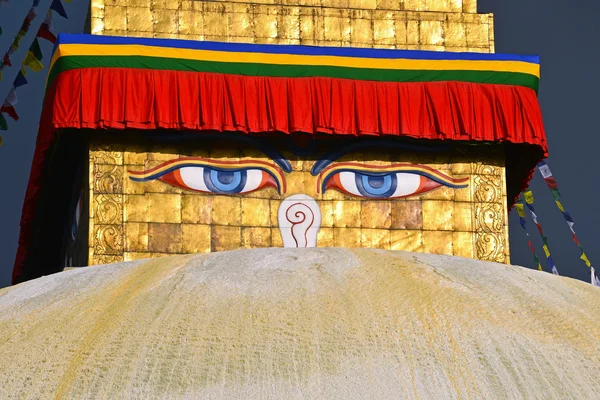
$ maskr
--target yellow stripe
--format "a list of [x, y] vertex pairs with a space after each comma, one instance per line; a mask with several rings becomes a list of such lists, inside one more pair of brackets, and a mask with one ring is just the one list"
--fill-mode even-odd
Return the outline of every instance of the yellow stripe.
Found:
[[77, 44], [63, 44], [58, 47], [51, 61], [50, 70], [59, 57], [68, 56], [140, 56], [209, 61], [214, 62], [230, 62], [283, 65], [314, 65], [339, 67], [370, 68], [394, 70], [443, 70], [486, 71], [523, 73], [540, 77], [540, 65], [519, 61], [501, 61], [455, 60], [424, 60], [402, 59], [380, 59], [348, 57], [300, 55], [261, 53], [233, 52], [171, 48], [136, 45], [99, 45]]

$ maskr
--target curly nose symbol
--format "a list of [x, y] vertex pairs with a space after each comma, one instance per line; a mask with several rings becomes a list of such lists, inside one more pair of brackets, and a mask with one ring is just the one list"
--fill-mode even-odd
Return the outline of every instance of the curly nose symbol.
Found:
[[284, 245], [284, 247], [296, 247], [300, 248], [311, 247], [316, 247], [317, 237], [321, 222], [321, 215], [319, 207], [317, 203], [312, 197], [302, 194], [297, 194], [284, 199], [281, 204], [278, 211], [278, 218], [279, 226]]

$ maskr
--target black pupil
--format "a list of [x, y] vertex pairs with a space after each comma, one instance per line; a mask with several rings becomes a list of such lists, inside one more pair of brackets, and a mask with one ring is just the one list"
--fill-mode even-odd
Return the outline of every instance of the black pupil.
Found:
[[369, 176], [368, 178], [368, 182], [370, 186], [377, 189], [382, 187], [385, 181], [383, 176], [379, 177], [375, 177]]
[[230, 184], [234, 181], [235, 175], [235, 171], [218, 171], [217, 174], [217, 178], [219, 182], [225, 185]]

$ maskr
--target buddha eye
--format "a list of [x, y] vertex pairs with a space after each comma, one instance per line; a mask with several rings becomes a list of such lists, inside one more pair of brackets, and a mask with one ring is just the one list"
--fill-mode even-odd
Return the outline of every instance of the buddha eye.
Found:
[[140, 172], [130, 171], [130, 179], [137, 181], [159, 180], [170, 185], [188, 190], [206, 193], [223, 194], [241, 194], [248, 193], [268, 187], [274, 187], [281, 193], [281, 184], [284, 174], [275, 167], [268, 164], [263, 165], [246, 161], [235, 164], [222, 162], [218, 163], [214, 161], [197, 159], [180, 159], [167, 162], [151, 170]]
[[183, 167], [166, 174], [158, 179], [164, 182], [185, 189], [202, 192], [220, 194], [239, 194], [252, 192], [269, 186], [278, 188], [275, 179], [268, 173], [262, 170], [250, 168], [230, 169], [218, 169], [211, 167], [203, 167], [194, 166], [190, 167]]
[[323, 179], [320, 189], [322, 193], [329, 189], [334, 189], [358, 197], [376, 199], [384, 199], [401, 198], [421, 194], [437, 188], [443, 185], [448, 187], [459, 188], [468, 186], [463, 183], [469, 178], [455, 179], [446, 176], [437, 171], [424, 166], [400, 165], [388, 167], [364, 166], [357, 168], [349, 168], [350, 166], [359, 167], [354, 163], [347, 163], [334, 166], [327, 170], [323, 171]]

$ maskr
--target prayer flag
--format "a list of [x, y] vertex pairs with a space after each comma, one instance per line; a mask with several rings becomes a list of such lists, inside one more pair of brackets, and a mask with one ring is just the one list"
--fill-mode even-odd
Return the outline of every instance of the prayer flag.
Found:
[[62, 4], [61, 0], [53, 0], [51, 4], [50, 9], [55, 11], [61, 16], [64, 18], [68, 19], [67, 13], [66, 12]]
[[558, 188], [554, 188], [556, 189], [551, 189], [551, 192], [553, 196], [555, 201], [560, 199], [560, 195], [561, 196], [559, 191]]
[[16, 90], [14, 86], [10, 90], [5, 100], [3, 105], [8, 107], [12, 107], [18, 103], [18, 99], [16, 94]]
[[56, 43], [57, 38], [51, 30], [50, 26], [44, 23], [40, 26], [40, 27], [37, 34], [37, 37], [44, 39], [51, 42], [52, 43]]
[[29, 51], [26, 56], [22, 64], [27, 66], [35, 72], [37, 72], [43, 69], [43, 64]]
[[543, 245], [544, 252], [547, 258], [550, 256], [550, 253], [548, 248], [546, 244]]
[[583, 252], [580, 258], [581, 259], [585, 262], [588, 267], [591, 267], [591, 263], [587, 257], [588, 256], [584, 253]]
[[10, 54], [6, 53], [5, 54], [2, 61], [4, 65], [12, 66], [12, 64], [10, 60], [9, 55]]
[[43, 58], [43, 54], [38, 41], [37, 36], [33, 41], [29, 49], [30, 52], [35, 56], [37, 60], [41, 61]]
[[14, 107], [10, 106], [2, 105], [4, 106], [0, 107], [0, 112], [3, 112], [9, 115], [13, 120], [18, 121], [19, 119], [19, 117]]
[[560, 211], [564, 213], [565, 211], [562, 205], [559, 200], [557, 200], [555, 201], [557, 205], [560, 210]]
[[20, 69], [13, 83], [14, 87], [17, 88], [26, 85], [28, 82]]
[[533, 204], [534, 200], [534, 198], [533, 194], [531, 190], [528, 190], [523, 193], [525, 200], [527, 204]]
[[6, 120], [3, 114], [0, 111], [0, 130], [6, 131], [8, 129], [8, 125]]
[[516, 207], [519, 216], [524, 218], [526, 216], [524, 210], [524, 205], [522, 204], [515, 204], [515, 209]]
[[544, 179], [545, 179], [552, 176], [552, 174], [549, 167], [545, 162], [546, 161], [543, 161], [538, 164], [538, 168]]
[[545, 179], [545, 181], [547, 185], [551, 190], [554, 189], [558, 189], [558, 187], [557, 183], [553, 177], [549, 177]]
[[556, 275], [559, 275], [559, 273], [555, 265], [554, 267], [553, 265], [552, 269], [552, 273]]

